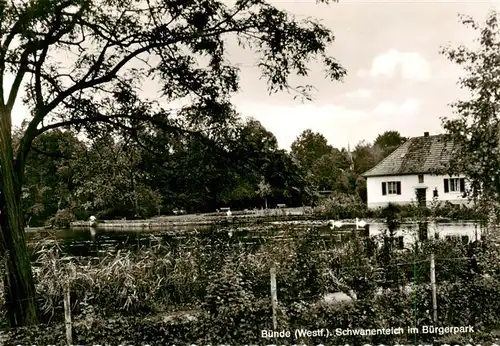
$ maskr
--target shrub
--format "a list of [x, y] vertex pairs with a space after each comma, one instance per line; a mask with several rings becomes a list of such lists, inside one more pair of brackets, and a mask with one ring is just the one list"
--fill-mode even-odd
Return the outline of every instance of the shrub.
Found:
[[470, 207], [463, 205], [458, 204], [454, 204], [447, 202], [441, 202], [436, 204], [431, 210], [434, 217], [439, 217], [460, 220], [484, 220], [486, 217], [480, 210], [474, 207]]
[[367, 212], [367, 207], [358, 196], [340, 193], [335, 193], [334, 195], [328, 198], [321, 200], [319, 204], [315, 209], [315, 213], [328, 218], [337, 219], [343, 219], [360, 217], [364, 217]]
[[244, 278], [241, 272], [238, 268], [240, 264], [233, 258], [228, 258], [220, 272], [216, 275], [212, 274], [213, 279], [209, 282], [203, 308], [208, 312], [207, 329], [204, 334], [206, 343], [239, 343], [242, 339], [246, 342], [258, 342], [260, 339], [260, 329], [272, 329], [271, 308], [269, 302], [269, 298], [257, 300], [249, 284]]
[[71, 222], [76, 221], [76, 218], [72, 211], [68, 209], [63, 209], [57, 211], [54, 217], [50, 218], [47, 222], [47, 225], [57, 228], [67, 228], [70, 226]]

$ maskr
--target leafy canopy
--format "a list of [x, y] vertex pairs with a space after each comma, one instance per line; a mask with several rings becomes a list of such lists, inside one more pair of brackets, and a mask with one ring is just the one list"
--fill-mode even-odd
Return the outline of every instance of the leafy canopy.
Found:
[[500, 29], [498, 25], [498, 13], [493, 11], [482, 26], [467, 15], [461, 17], [462, 23], [476, 31], [478, 35], [476, 42], [476, 47], [467, 47], [463, 45], [456, 47], [446, 47], [441, 51], [449, 60], [463, 67], [465, 74], [457, 81], [460, 87], [469, 91], [470, 95], [468, 99], [458, 101], [452, 104], [455, 116], [450, 118], [443, 118], [443, 124], [451, 141], [455, 144], [452, 150], [452, 161], [449, 168], [451, 174], [464, 174], [471, 179], [471, 193], [489, 208], [493, 207], [500, 211], [500, 112], [500, 74]]
[[[70, 126], [94, 135], [110, 128], [128, 129], [133, 133], [146, 120], [173, 131], [190, 129], [196, 130], [226, 123], [231, 114], [230, 95], [239, 89], [238, 68], [229, 58], [227, 46], [231, 37], [237, 40], [240, 46], [256, 53], [257, 65], [268, 84], [269, 92], [288, 90], [308, 96], [308, 86], [291, 86], [288, 81], [291, 74], [308, 75], [307, 63], [312, 59], [320, 58], [326, 69], [326, 77], [340, 81], [346, 72], [335, 59], [326, 53], [335, 36], [328, 29], [312, 19], [298, 20], [291, 14], [280, 10], [261, 0], [238, 0], [232, 7], [218, 0], [150, 0], [146, 1], [126, 0], [34, 0], [30, 1], [2, 1], [0, 5], [0, 87], [7, 73], [14, 74], [15, 78], [9, 94], [0, 88], [0, 100], [5, 101], [4, 111], [11, 111], [24, 79], [26, 86], [23, 100], [32, 110], [29, 126], [19, 148], [18, 161], [23, 163], [34, 137], [53, 128]], [[174, 112], [163, 109], [158, 101], [141, 100], [137, 93], [147, 79], [154, 79], [161, 84], [161, 98], [165, 105], [175, 101], [184, 105], [180, 112]], [[185, 120], [179, 125], [179, 114]]]

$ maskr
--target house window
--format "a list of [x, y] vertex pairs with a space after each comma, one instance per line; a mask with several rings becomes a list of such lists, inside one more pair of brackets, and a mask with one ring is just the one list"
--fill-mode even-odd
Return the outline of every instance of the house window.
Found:
[[450, 192], [459, 192], [459, 179], [453, 178], [455, 179], [449, 179], [449, 182]]
[[382, 195], [401, 195], [401, 182], [399, 181], [392, 181], [388, 182], [382, 182]]
[[389, 195], [393, 194], [397, 194], [397, 183], [399, 182], [389, 182], [387, 183], [388, 187], [388, 193]]
[[418, 175], [418, 183], [424, 183], [424, 176], [425, 175], [422, 174]]
[[450, 178], [448, 179], [444, 179], [444, 191], [445, 193], [454, 192], [465, 192], [465, 179], [463, 178]]

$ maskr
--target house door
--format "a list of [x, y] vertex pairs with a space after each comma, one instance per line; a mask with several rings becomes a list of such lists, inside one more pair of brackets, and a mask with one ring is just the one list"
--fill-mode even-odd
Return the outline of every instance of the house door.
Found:
[[417, 188], [416, 191], [417, 199], [419, 206], [424, 207], [426, 206], [426, 189], [424, 188]]

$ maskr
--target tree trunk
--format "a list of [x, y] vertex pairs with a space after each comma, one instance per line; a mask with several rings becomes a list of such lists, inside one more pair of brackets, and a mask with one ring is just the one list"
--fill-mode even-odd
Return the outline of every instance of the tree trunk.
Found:
[[31, 265], [26, 242], [23, 221], [23, 213], [21, 205], [21, 194], [20, 173], [15, 171], [13, 157], [10, 115], [0, 111], [0, 168], [1, 198], [0, 202], [1, 246], [4, 269], [4, 289], [5, 299], [10, 325], [14, 327], [39, 323], [35, 297], [35, 288]]
[[136, 191], [136, 187], [135, 178], [134, 174], [132, 174], [132, 187], [134, 210], [135, 217], [138, 217], [139, 213], [138, 202]]

